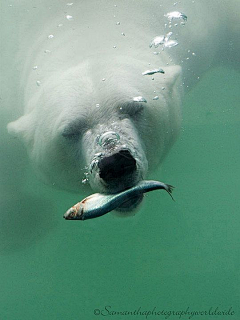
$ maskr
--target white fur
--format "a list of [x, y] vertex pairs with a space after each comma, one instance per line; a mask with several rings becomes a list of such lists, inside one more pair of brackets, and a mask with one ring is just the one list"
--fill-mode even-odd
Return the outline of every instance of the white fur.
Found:
[[[82, 187], [83, 174], [90, 165], [96, 153], [104, 151], [97, 141], [97, 136], [107, 131], [116, 131], [120, 137], [118, 148], [123, 146], [129, 149], [136, 159], [138, 170], [133, 182], [136, 182], [146, 177], [148, 171], [157, 167], [162, 161], [177, 137], [180, 129], [181, 117], [181, 100], [183, 88], [197, 82], [197, 78], [214, 62], [218, 53], [218, 47], [229, 36], [227, 27], [236, 30], [234, 18], [231, 25], [225, 19], [225, 6], [218, 4], [215, 8], [212, 2], [183, 0], [176, 7], [168, 1], [119, 1], [116, 8], [111, 0], [98, 1], [86, 0], [67, 8], [65, 1], [54, 3], [54, 13], [45, 22], [43, 12], [40, 21], [32, 31], [36, 40], [34, 46], [26, 42], [30, 51], [22, 73], [22, 83], [24, 87], [25, 105], [24, 115], [8, 125], [9, 132], [23, 140], [28, 150], [31, 159], [45, 180], [62, 188], [77, 191]], [[155, 56], [152, 52], [162, 50], [150, 48], [149, 44], [153, 37], [173, 30], [173, 39], [177, 38], [179, 45], [174, 48], [166, 49]], [[189, 17], [185, 26], [179, 25], [171, 29], [165, 28], [166, 19], [163, 14], [177, 10], [183, 12]], [[100, 179], [96, 171], [89, 175], [90, 187], [96, 191], [107, 191]], [[137, 96], [143, 96], [148, 102], [142, 104], [144, 111], [137, 113], [138, 104], [131, 99]], [[152, 76], [142, 76], [142, 72], [161, 67], [166, 73]], [[78, 139], [69, 139], [61, 135], [72, 127], [78, 134]], [[65, 18], [66, 12], [73, 16], [73, 20], [69, 21]], [[230, 2], [228, 10], [234, 9], [235, 2]], [[113, 192], [123, 188], [116, 185]], [[54, 35], [54, 39], [47, 39], [50, 34]], [[159, 96], [159, 100], [152, 100], [155, 95]], [[196, 53], [196, 57], [191, 56], [192, 52]], [[37, 70], [33, 70], [34, 65], [38, 66]], [[62, 22], [63, 27], [56, 27]], [[54, 22], [49, 23], [54, 16]], [[35, 85], [40, 80], [40, 86]], [[229, 35], [234, 38], [233, 32]]]

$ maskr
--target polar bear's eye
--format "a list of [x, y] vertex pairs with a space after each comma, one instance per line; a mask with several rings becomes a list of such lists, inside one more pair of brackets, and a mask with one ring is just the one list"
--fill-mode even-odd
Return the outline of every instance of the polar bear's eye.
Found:
[[123, 104], [122, 105], [118, 107], [120, 115], [127, 115], [131, 117], [136, 117], [143, 113], [145, 107], [147, 107], [143, 105], [145, 104], [135, 102], [131, 102]]
[[83, 132], [86, 128], [86, 123], [82, 121], [76, 121], [78, 122], [69, 124], [62, 130], [61, 135], [65, 138], [69, 140], [76, 141], [78, 141]]
[[80, 133], [78, 132], [73, 132], [66, 130], [65, 130], [62, 132], [62, 136], [67, 139], [74, 141], [78, 140], [79, 138]]

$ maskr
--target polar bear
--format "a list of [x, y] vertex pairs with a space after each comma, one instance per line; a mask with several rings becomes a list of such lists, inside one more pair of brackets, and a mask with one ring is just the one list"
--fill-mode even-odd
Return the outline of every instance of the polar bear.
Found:
[[[200, 1], [184, 0], [175, 3], [164, 0], [160, 2], [155, 0], [138, 2], [134, 0], [125, 0], [113, 2], [109, 0], [96, 1], [90, 0], [78, 3], [52, 2], [53, 12], [42, 12], [33, 28], [26, 32], [34, 34], [35, 44], [28, 40], [24, 44], [24, 54], [29, 47], [22, 73], [22, 86], [24, 90], [24, 112], [20, 118], [8, 124], [9, 133], [20, 138], [23, 142], [35, 167], [45, 181], [60, 188], [77, 192], [83, 187], [83, 179], [92, 191], [104, 193], [116, 193], [133, 186], [147, 177], [148, 172], [159, 166], [177, 138], [181, 127], [181, 104], [183, 92], [187, 90], [198, 80], [199, 76], [218, 60], [231, 52], [226, 45], [224, 51], [221, 46], [226, 40], [228, 44], [236, 33], [237, 16], [233, 14], [236, 2], [228, 2], [228, 8], [216, 1]], [[133, 199], [125, 209], [131, 210], [139, 204], [139, 199]]]

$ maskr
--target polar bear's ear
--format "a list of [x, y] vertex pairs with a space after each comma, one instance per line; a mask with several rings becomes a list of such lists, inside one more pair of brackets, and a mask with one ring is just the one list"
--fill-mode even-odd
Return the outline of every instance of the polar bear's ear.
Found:
[[182, 71], [182, 67], [178, 65], [174, 65], [176, 66], [169, 66], [164, 68], [165, 74], [163, 75], [164, 77], [164, 83], [170, 91], [171, 91], [176, 84], [181, 80]]
[[7, 125], [8, 132], [13, 136], [18, 138], [28, 145], [32, 143], [34, 135], [35, 127], [32, 115], [32, 112], [21, 117], [15, 121], [11, 122]]

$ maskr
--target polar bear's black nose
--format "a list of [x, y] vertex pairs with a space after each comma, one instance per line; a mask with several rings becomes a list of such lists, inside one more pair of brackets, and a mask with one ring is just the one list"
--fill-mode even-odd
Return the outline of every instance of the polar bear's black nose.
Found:
[[127, 149], [122, 149], [116, 153], [111, 155], [100, 160], [98, 164], [100, 178], [101, 178], [106, 182], [111, 182], [111, 180], [122, 178], [124, 176], [128, 175], [132, 173], [136, 170], [136, 161], [131, 154]]

